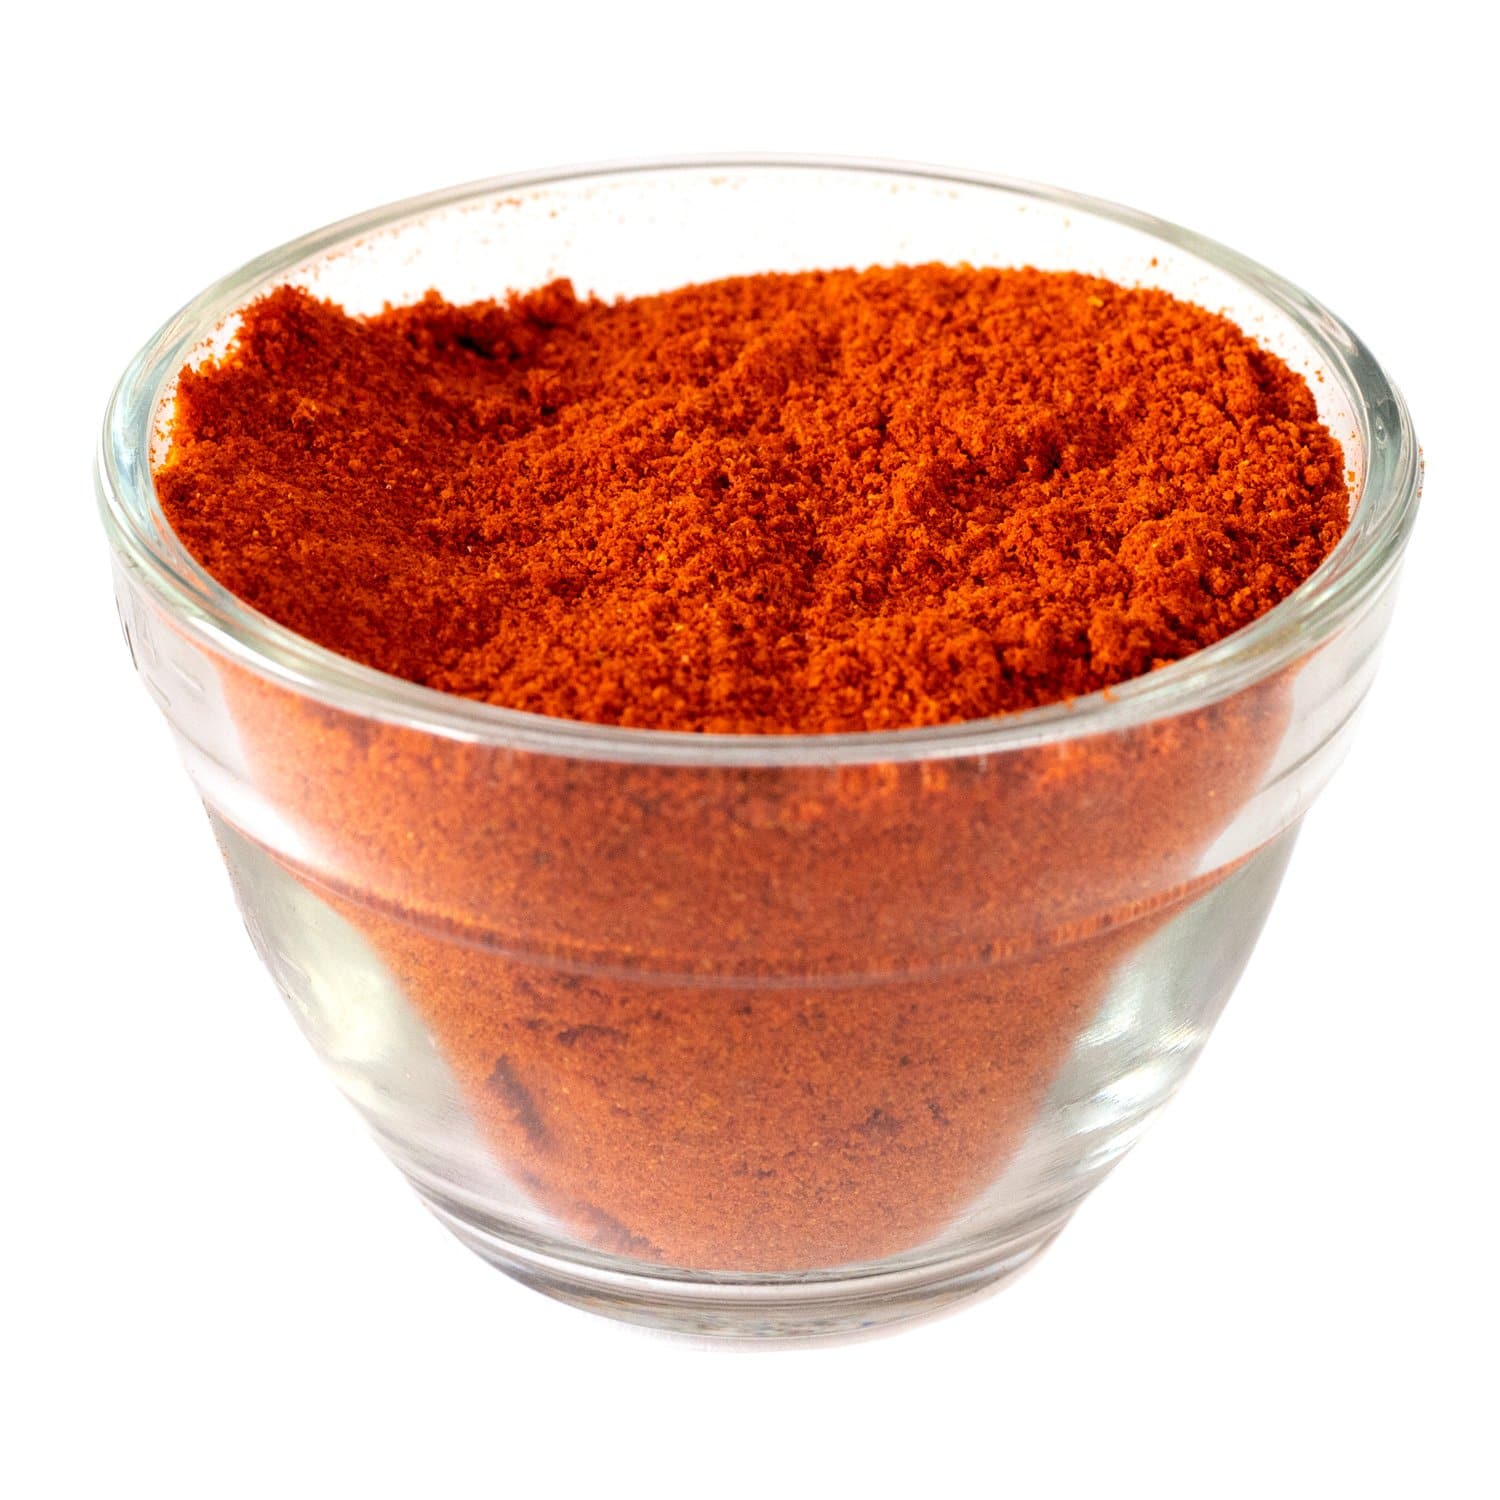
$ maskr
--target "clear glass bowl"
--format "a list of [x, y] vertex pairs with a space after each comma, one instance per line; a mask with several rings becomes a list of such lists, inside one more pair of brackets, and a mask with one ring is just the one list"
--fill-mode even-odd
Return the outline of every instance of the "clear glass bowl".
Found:
[[[110, 404], [98, 471], [121, 612], [137, 669], [167, 716], [218, 834], [253, 941], [329, 1070], [425, 1202], [480, 1255], [544, 1291], [619, 1317], [727, 1335], [804, 1334], [899, 1320], [1017, 1271], [1050, 1240], [1171, 1094], [1196, 1057], [1254, 945], [1305, 811], [1340, 757], [1372, 673], [1419, 487], [1419, 455], [1404, 404], [1358, 340], [1323, 307], [1256, 265], [1195, 235], [1118, 207], [1013, 182], [861, 163], [733, 160], [652, 164], [499, 180], [382, 208], [269, 253], [195, 298], [135, 358]], [[739, 273], [928, 260], [1079, 269], [1164, 288], [1226, 313], [1307, 376], [1345, 452], [1358, 498], [1349, 533], [1326, 565], [1278, 609], [1210, 649], [1112, 692], [989, 722], [845, 736], [721, 737], [595, 727], [497, 709], [386, 677], [298, 638], [230, 597], [178, 545], [155, 500], [149, 469], [181, 366], [224, 346], [239, 307], [271, 285], [292, 280], [362, 312], [436, 288], [452, 301], [487, 297], [563, 275], [606, 297]]]

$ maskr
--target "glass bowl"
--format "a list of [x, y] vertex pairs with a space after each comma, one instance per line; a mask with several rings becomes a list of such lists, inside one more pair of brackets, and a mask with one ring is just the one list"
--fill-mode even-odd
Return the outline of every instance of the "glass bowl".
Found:
[[[469, 1246], [526, 1283], [603, 1313], [698, 1332], [750, 1336], [846, 1330], [906, 1318], [1016, 1272], [1044, 1247], [1170, 1096], [1198, 1055], [1255, 942], [1307, 808], [1343, 753], [1374, 666], [1419, 488], [1419, 453], [1403, 402], [1355, 336], [1316, 301], [1231, 251], [1130, 210], [1012, 181], [855, 162], [730, 160], [659, 163], [500, 179], [381, 208], [268, 253], [204, 292], [166, 325], [125, 371], [108, 411], [97, 472], [121, 614], [137, 670], [166, 715], [217, 833], [252, 939], [326, 1066], [420, 1196]], [[223, 348], [246, 301], [288, 280], [364, 312], [435, 289], [462, 302], [569, 276], [580, 289], [615, 297], [741, 273], [929, 260], [1076, 269], [1163, 288], [1225, 313], [1308, 378], [1346, 456], [1356, 502], [1349, 532], [1324, 567], [1276, 609], [1210, 649], [1109, 692], [990, 721], [899, 732], [820, 736], [713, 736], [598, 727], [499, 709], [395, 680], [309, 643], [240, 604], [194, 563], [166, 525], [150, 480], [180, 368]]]

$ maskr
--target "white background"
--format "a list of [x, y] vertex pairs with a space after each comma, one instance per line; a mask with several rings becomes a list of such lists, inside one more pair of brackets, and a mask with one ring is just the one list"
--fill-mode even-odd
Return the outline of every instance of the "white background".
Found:
[[[13, 1496], [458, 1494], [1496, 1494], [1495, 975], [1497, 485], [1493, 375], [1500, 294], [1487, 215], [1494, 188], [1493, 45], [1446, 7], [1200, 6], [610, 6], [342, 8], [338, 23], [310, 6], [37, 8], [6, 41], [6, 494], [5, 672], [6, 1040], [0, 1086], [9, 1227], [0, 1240], [0, 1489]], [[245, 941], [207, 826], [118, 636], [89, 475], [95, 429], [114, 376], [161, 320], [195, 290], [265, 247], [372, 204], [464, 179], [601, 158], [754, 149], [889, 156], [1031, 177], [1136, 204], [1237, 246], [1317, 293], [1360, 331], [1406, 392], [1426, 447], [1429, 479], [1393, 633], [1351, 757], [1312, 815], [1256, 959], [1184, 1093], [1032, 1272], [999, 1295], [891, 1338], [833, 1347], [740, 1352], [646, 1335], [552, 1304], [484, 1267], [422, 1211], [321, 1075]]]

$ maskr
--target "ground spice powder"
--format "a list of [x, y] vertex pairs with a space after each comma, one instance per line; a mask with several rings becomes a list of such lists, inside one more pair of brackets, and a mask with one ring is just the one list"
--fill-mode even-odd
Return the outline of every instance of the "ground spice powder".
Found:
[[[1311, 574], [1348, 523], [1343, 459], [1303, 381], [1225, 320], [1162, 293], [1069, 274], [926, 266], [742, 278], [614, 304], [577, 298], [565, 282], [502, 302], [455, 308], [437, 298], [361, 319], [286, 287], [249, 306], [228, 354], [182, 376], [157, 487], [174, 530], [212, 574], [256, 608], [334, 651], [438, 689], [553, 716], [645, 728], [761, 733], [888, 729], [985, 717], [1108, 687], [1198, 649], [1257, 617]], [[221, 677], [262, 793], [301, 834], [274, 857], [366, 936], [424, 1023], [501, 1165], [529, 1204], [588, 1244], [642, 1258], [705, 1269], [796, 1270], [910, 1251], [950, 1225], [1007, 1162], [1050, 1082], [1130, 954], [1218, 877], [1200, 859], [1263, 776], [1286, 718], [1284, 679], [1136, 730], [998, 755], [904, 764], [785, 768], [620, 763], [476, 745], [345, 713], [225, 664]]]
[[174, 529], [217, 578], [265, 613], [329, 648], [432, 687], [538, 713], [611, 724], [728, 732], [878, 730], [985, 717], [1107, 687], [1190, 653], [1254, 619], [1307, 578], [1347, 522], [1343, 464], [1304, 382], [1225, 321], [1161, 293], [1073, 274], [929, 267], [743, 278], [615, 304], [578, 300], [564, 281], [506, 303], [455, 309], [435, 299], [361, 320], [286, 287], [249, 308], [234, 354], [180, 384], [172, 450], [156, 481]]

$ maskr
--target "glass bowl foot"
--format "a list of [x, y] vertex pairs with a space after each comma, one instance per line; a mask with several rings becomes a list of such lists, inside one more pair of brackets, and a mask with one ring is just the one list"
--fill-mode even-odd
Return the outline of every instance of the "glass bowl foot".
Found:
[[615, 1319], [679, 1334], [731, 1340], [844, 1338], [919, 1319], [1018, 1276], [1051, 1242], [1070, 1218], [1071, 1209], [1011, 1238], [959, 1250], [943, 1259], [906, 1260], [840, 1275], [837, 1271], [758, 1276], [627, 1268], [606, 1258], [586, 1259], [504, 1234], [425, 1187], [418, 1190], [433, 1213], [470, 1249], [523, 1284], [577, 1307]]

